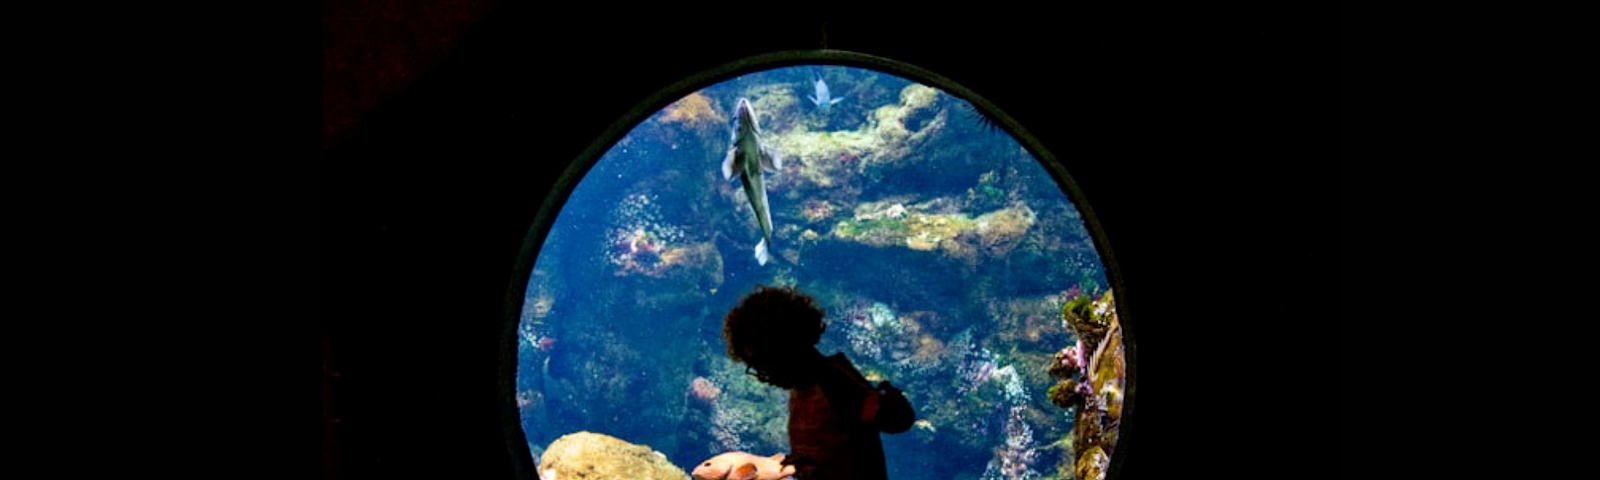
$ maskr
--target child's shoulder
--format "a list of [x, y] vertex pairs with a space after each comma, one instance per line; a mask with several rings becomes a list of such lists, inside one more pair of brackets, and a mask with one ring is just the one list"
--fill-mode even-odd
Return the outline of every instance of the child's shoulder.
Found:
[[865, 377], [845, 355], [843, 352], [838, 352], [825, 358], [826, 362], [831, 366], [858, 384], [866, 385], [868, 383]]
[[859, 372], [854, 365], [843, 352], [838, 352], [825, 357], [825, 361], [831, 366], [859, 374]]

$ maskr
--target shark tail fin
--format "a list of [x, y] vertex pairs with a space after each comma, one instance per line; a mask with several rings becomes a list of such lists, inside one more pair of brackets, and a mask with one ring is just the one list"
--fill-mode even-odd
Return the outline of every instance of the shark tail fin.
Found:
[[767, 245], [767, 241], [764, 237], [757, 245], [755, 248], [755, 256], [760, 265], [764, 265], [770, 260], [770, 256]]
[[835, 98], [830, 99], [830, 105], [836, 104], [843, 100], [843, 96]]

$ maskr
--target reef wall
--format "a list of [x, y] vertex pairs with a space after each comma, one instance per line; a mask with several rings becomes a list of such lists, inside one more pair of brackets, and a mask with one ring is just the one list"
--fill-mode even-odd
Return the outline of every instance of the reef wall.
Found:
[[[727, 358], [720, 334], [721, 316], [754, 284], [799, 285], [823, 304], [830, 322], [818, 349], [845, 353], [872, 380], [887, 380], [904, 390], [918, 414], [910, 432], [884, 436], [892, 477], [913, 479], [1098, 478], [1115, 447], [1125, 366], [1115, 310], [1099, 257], [1078, 211], [1034, 158], [1011, 137], [982, 123], [967, 103], [936, 89], [872, 72], [840, 68], [827, 74], [843, 100], [825, 115], [804, 97], [812, 77], [769, 73], [687, 95], [639, 125], [601, 158], [573, 195], [539, 257], [524, 306], [519, 343], [518, 401], [531, 448], [549, 453], [562, 432], [599, 431], [649, 445], [675, 465], [690, 465], [722, 451], [787, 452], [787, 393], [758, 382]], [[728, 148], [731, 107], [739, 97], [751, 98], [766, 141], [784, 155], [782, 168], [765, 176], [773, 228], [773, 262], [758, 266], [752, 251], [761, 234], [740, 183], [722, 178], [718, 167]]]

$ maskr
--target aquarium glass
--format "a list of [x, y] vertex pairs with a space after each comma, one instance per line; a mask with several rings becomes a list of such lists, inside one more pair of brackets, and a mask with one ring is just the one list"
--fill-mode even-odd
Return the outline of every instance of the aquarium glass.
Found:
[[[659, 452], [684, 473], [713, 455], [734, 450], [764, 455], [788, 451], [786, 392], [758, 382], [728, 358], [720, 330], [723, 315], [757, 285], [793, 285], [818, 299], [830, 321], [818, 347], [824, 354], [843, 352], [869, 379], [886, 379], [904, 391], [918, 418], [909, 432], [882, 435], [890, 477], [898, 479], [1088, 478], [1102, 476], [1115, 448], [1127, 384], [1126, 350], [1106, 266], [1079, 208], [1040, 160], [990, 114], [952, 92], [877, 69], [831, 64], [779, 66], [690, 87], [625, 132], [576, 182], [537, 249], [518, 322], [515, 393], [521, 428], [536, 466], [553, 440], [578, 431], [600, 433]], [[750, 102], [764, 144], [782, 160], [761, 175], [771, 225], [768, 261], [760, 263], [754, 251], [764, 236], [738, 171], [726, 179], [721, 168], [739, 124], [735, 111], [740, 99]]]

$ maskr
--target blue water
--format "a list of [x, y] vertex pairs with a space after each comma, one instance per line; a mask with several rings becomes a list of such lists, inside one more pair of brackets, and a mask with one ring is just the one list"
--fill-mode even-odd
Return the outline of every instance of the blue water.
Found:
[[[1056, 381], [1045, 373], [1052, 356], [1076, 338], [1058, 317], [1068, 291], [1099, 297], [1107, 288], [1106, 272], [1076, 208], [1038, 161], [1010, 135], [986, 123], [973, 106], [948, 93], [889, 74], [840, 66], [800, 66], [746, 74], [688, 95], [635, 127], [594, 165], [566, 201], [536, 259], [520, 326], [517, 387], [523, 427], [536, 460], [548, 442], [576, 430], [603, 433], [658, 450], [685, 470], [717, 453], [736, 449], [764, 455], [787, 451], [785, 392], [757, 382], [729, 360], [720, 333], [722, 315], [757, 284], [796, 286], [820, 300], [831, 322], [818, 348], [825, 354], [844, 352], [863, 372], [901, 387], [917, 411], [918, 424], [906, 433], [883, 436], [890, 475], [899, 479], [1053, 478], [1073, 460], [1064, 438], [1072, 429], [1072, 412], [1053, 406], [1044, 393]], [[766, 141], [785, 156], [783, 168], [765, 177], [773, 224], [772, 262], [759, 266], [753, 254], [761, 233], [739, 180], [724, 181], [719, 168], [729, 143], [732, 110], [740, 97], [752, 101]], [[840, 101], [825, 112], [809, 100], [818, 74]]]

